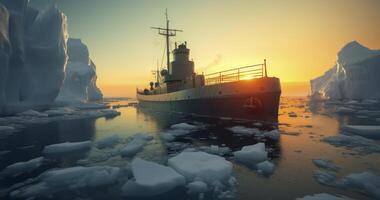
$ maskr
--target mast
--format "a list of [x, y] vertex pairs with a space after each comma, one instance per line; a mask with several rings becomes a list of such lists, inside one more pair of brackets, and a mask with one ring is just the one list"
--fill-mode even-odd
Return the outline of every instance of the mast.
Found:
[[166, 49], [167, 65], [167, 69], [170, 75], [171, 72], [170, 65], [170, 47], [169, 45], [170, 41], [170, 37], [172, 37], [176, 36], [176, 32], [182, 32], [183, 30], [174, 29], [170, 29], [169, 26], [169, 21], [168, 17], [167, 8], [165, 13], [166, 21], [166, 28], [156, 27], [151, 27], [152, 29], [156, 29], [158, 30], [158, 34], [165, 36], [166, 40]]

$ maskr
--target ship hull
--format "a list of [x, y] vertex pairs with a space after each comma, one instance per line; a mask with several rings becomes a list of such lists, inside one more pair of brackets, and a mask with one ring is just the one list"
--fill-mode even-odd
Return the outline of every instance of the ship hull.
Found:
[[153, 95], [144, 95], [138, 94], [137, 97], [140, 107], [163, 111], [171, 111], [213, 117], [225, 117], [237, 119], [259, 120], [272, 121], [277, 121], [280, 96], [281, 92], [280, 84], [278, 78], [263, 78], [259, 79], [226, 83], [195, 88], [165, 94]]

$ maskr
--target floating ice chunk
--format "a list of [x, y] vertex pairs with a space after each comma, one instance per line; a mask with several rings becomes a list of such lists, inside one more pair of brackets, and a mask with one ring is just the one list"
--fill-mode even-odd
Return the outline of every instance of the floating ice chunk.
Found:
[[263, 124], [259, 122], [256, 122], [252, 124], [257, 127], [262, 127], [263, 125]]
[[361, 173], [354, 173], [347, 176], [340, 181], [346, 188], [351, 188], [365, 193], [375, 198], [376, 199], [380, 199], [380, 176], [378, 176], [370, 172], [363, 172]]
[[220, 181], [220, 182], [228, 180], [232, 173], [232, 163], [219, 156], [210, 154], [203, 152], [182, 152], [176, 156], [169, 159], [168, 161], [168, 165], [181, 174], [186, 177], [187, 181], [199, 180], [209, 184], [215, 181]]
[[173, 136], [173, 137], [177, 137], [184, 136], [192, 132], [192, 130], [190, 129], [172, 129], [167, 131], [163, 134], [169, 134]]
[[115, 117], [121, 114], [121, 113], [115, 110], [111, 109], [103, 109], [102, 111], [101, 109], [101, 114], [102, 112], [103, 116], [108, 117]]
[[380, 126], [368, 125], [347, 125], [343, 127], [342, 130], [358, 135], [369, 138], [380, 138]]
[[234, 133], [246, 135], [255, 135], [260, 134], [260, 130], [256, 128], [249, 128], [242, 126], [233, 126], [235, 127], [228, 128], [226, 128]]
[[322, 140], [323, 141], [339, 147], [340, 146], [350, 147], [359, 152], [368, 153], [380, 152], [380, 145], [373, 140], [365, 138], [360, 136], [354, 135], [352, 136], [339, 134], [339, 135], [327, 137]]
[[121, 140], [120, 136], [116, 135], [112, 135], [101, 139], [96, 142], [96, 147], [100, 149], [113, 147], [114, 146], [120, 142]]
[[340, 196], [335, 196], [330, 194], [324, 193], [319, 193], [321, 194], [317, 194], [305, 196], [301, 198], [297, 198], [296, 200], [353, 200], [349, 198], [348, 197]]
[[269, 138], [273, 140], [278, 140], [280, 137], [280, 133], [278, 129], [276, 129], [266, 132], [263, 133], [263, 136]]
[[228, 147], [220, 147], [216, 145], [213, 145], [209, 146], [204, 146], [200, 147], [200, 150], [204, 151], [211, 154], [220, 155], [222, 156], [230, 153], [231, 151], [232, 150]]
[[343, 107], [340, 107], [336, 108], [336, 113], [343, 114], [351, 114], [356, 112], [355, 110], [351, 108], [345, 107], [341, 106]]
[[21, 174], [28, 173], [33, 171], [42, 165], [44, 160], [43, 157], [38, 157], [25, 162], [18, 162], [8, 166], [2, 171], [0, 172], [0, 176], [16, 176]]
[[44, 113], [48, 115], [49, 117], [58, 116], [66, 115], [70, 115], [74, 114], [76, 110], [72, 108], [66, 107], [62, 107], [64, 108], [59, 108], [45, 111]]
[[56, 158], [64, 156], [68, 154], [78, 153], [83, 152], [90, 150], [91, 146], [91, 141], [85, 141], [81, 142], [68, 142], [50, 145], [44, 147], [43, 154], [44, 155], [48, 157], [52, 157]]
[[169, 191], [175, 188], [180, 186], [184, 186], [185, 182], [185, 178], [174, 170], [172, 168], [137, 158], [132, 161], [131, 167], [134, 178], [135, 176], [135, 181], [130, 180], [126, 182], [122, 188], [123, 196], [153, 196], [161, 194]]
[[256, 165], [258, 172], [264, 175], [269, 175], [273, 173], [275, 168], [274, 164], [268, 161], [265, 161], [261, 162]]
[[321, 184], [332, 186], [334, 186], [336, 181], [337, 177], [335, 173], [327, 172], [328, 171], [315, 170], [313, 174], [314, 178]]
[[321, 168], [333, 171], [339, 171], [340, 169], [340, 167], [336, 166], [332, 161], [321, 159], [313, 159], [313, 163], [319, 168]]
[[192, 182], [187, 185], [189, 195], [190, 194], [197, 194], [204, 193], [208, 191], [208, 187], [207, 184], [201, 181], [194, 181]]
[[175, 138], [171, 133], [168, 133], [166, 132], [161, 134], [161, 138], [166, 141], [169, 142], [173, 141]]
[[267, 160], [268, 158], [268, 154], [265, 150], [265, 144], [263, 143], [258, 143], [254, 145], [244, 146], [240, 151], [236, 151], [233, 153], [236, 160], [250, 167], [254, 167], [259, 163]]
[[31, 183], [27, 185], [12, 191], [10, 194], [11, 197], [23, 199], [32, 198], [50, 197], [58, 192], [76, 192], [82, 189], [89, 189], [93, 188], [104, 187], [116, 183], [118, 177], [120, 173], [120, 169], [115, 167], [101, 166], [96, 166], [92, 167], [74, 167], [62, 169], [53, 170], [45, 172], [37, 177], [38, 178], [33, 179]]
[[147, 134], [139, 133], [132, 136], [132, 139], [127, 143], [126, 147], [125, 147], [121, 150], [120, 155], [124, 157], [131, 157], [140, 152], [147, 143], [148, 141], [153, 139], [152, 136], [151, 136]]
[[39, 112], [34, 110], [28, 110], [21, 113], [16, 114], [19, 116], [37, 117], [48, 117], [48, 114]]
[[192, 125], [187, 123], [178, 123], [180, 124], [175, 124], [170, 127], [173, 129], [179, 129], [190, 130], [194, 130], [199, 129], [199, 126]]

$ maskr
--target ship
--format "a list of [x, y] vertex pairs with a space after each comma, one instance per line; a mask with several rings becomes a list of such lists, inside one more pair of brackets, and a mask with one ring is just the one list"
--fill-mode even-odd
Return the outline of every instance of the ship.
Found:
[[[177, 32], [182, 32], [182, 30], [174, 29], [169, 28], [169, 19], [166, 11], [166, 28], [154, 27], [150, 27], [159, 31], [157, 32], [166, 38], [166, 67], [155, 70], [155, 81], [150, 82], [147, 88], [142, 89], [136, 88], [136, 97], [139, 103], [139, 107], [146, 108], [168, 112], [180, 112], [199, 116], [220, 117], [233, 119], [277, 121], [279, 104], [281, 92], [280, 79], [275, 77], [269, 77], [267, 73], [267, 64], [265, 58], [263, 63], [234, 68], [209, 74], [196, 74], [194, 68], [194, 61], [190, 59], [190, 50], [186, 42], [179, 44], [175, 43], [175, 48], [170, 52], [170, 38], [176, 36]], [[173, 61], [170, 60], [170, 53], [173, 55]]]

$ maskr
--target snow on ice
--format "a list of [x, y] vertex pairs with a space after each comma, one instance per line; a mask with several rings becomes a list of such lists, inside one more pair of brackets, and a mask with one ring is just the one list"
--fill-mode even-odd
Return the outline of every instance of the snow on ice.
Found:
[[132, 172], [135, 180], [128, 180], [122, 188], [122, 192], [124, 196], [153, 196], [165, 193], [175, 188], [180, 186], [184, 186], [186, 181], [185, 177], [178, 173], [176, 171], [169, 167], [152, 162], [147, 161], [137, 158], [132, 161], [131, 166]]

